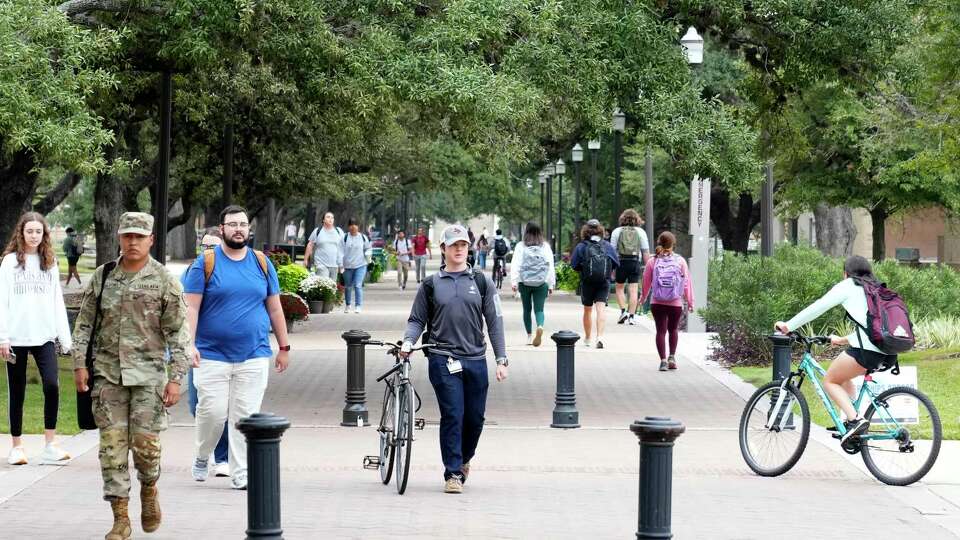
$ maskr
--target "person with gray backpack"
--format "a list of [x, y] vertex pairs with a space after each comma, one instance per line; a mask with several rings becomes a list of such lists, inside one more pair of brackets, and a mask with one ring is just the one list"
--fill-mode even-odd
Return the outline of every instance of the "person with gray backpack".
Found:
[[626, 209], [619, 218], [619, 226], [612, 232], [610, 242], [616, 248], [620, 261], [620, 265], [617, 269], [615, 276], [615, 289], [617, 301], [621, 311], [617, 324], [636, 324], [636, 315], [638, 304], [638, 290], [642, 270], [649, 257], [649, 242], [645, 231], [640, 226], [640, 215], [633, 209]]
[[[530, 222], [526, 225], [523, 241], [515, 246], [510, 272], [510, 279], [513, 291], [519, 292], [523, 307], [523, 321], [527, 335], [527, 344], [539, 347], [542, 341], [545, 320], [544, 307], [547, 296], [552, 294], [556, 281], [553, 252], [548, 242], [544, 240], [542, 230], [538, 224]], [[535, 334], [532, 327], [531, 310], [535, 316], [537, 325]]]
[[[685, 301], [690, 312], [694, 310], [694, 299], [689, 268], [684, 258], [674, 253], [675, 236], [667, 230], [658, 236], [655, 258], [651, 263], [646, 265], [643, 277], [643, 288], [641, 304], [650, 296], [651, 300], [651, 312], [655, 320], [656, 332], [656, 344], [660, 360], [659, 371], [676, 370], [678, 366], [675, 357], [679, 336], [678, 331]], [[666, 347], [666, 336], [669, 331], [669, 356]]]

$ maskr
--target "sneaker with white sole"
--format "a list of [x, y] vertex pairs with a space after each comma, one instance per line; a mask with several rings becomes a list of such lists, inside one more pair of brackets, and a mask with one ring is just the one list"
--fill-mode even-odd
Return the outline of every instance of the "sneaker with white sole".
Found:
[[355, 313], [359, 314], [360, 312], [361, 314], [361, 306], [357, 305], [355, 309]]
[[349, 313], [350, 309], [350, 305], [346, 304], [345, 303], [344, 309], [344, 313]]
[[586, 338], [584, 341], [584, 346], [588, 348], [592, 346], [592, 342], [590, 338]]
[[528, 334], [527, 337], [527, 346], [532, 345], [533, 341], [533, 336], [532, 334]]
[[535, 347], [539, 347], [542, 341], [543, 333], [543, 326], [538, 326], [535, 332], [532, 344]]
[[244, 473], [238, 473], [231, 478], [231, 487], [236, 490], [247, 490], [247, 473], [243, 472]]
[[460, 477], [453, 475], [445, 481], [444, 492], [450, 494], [461, 494], [463, 491], [463, 483]]
[[25, 452], [21, 446], [17, 446], [12, 448], [8, 456], [7, 461], [9, 465], [24, 465], [29, 464]]
[[222, 463], [215, 463], [213, 468], [213, 472], [215, 477], [230, 477], [229, 465], [226, 461]]
[[628, 325], [634, 326], [639, 324], [637, 320], [637, 318], [635, 314], [631, 314], [628, 319], [627, 322]]
[[203, 482], [207, 479], [209, 472], [209, 458], [201, 458], [197, 457], [192, 467], [191, 472], [194, 479], [199, 482]]
[[626, 310], [621, 310], [621, 313], [618, 319], [617, 324], [624, 324], [630, 318], [630, 314], [627, 313]]
[[850, 440], [867, 432], [870, 426], [870, 422], [863, 418], [852, 420], [851, 425], [841, 439], [841, 445], [847, 444]]
[[54, 441], [45, 445], [40, 457], [44, 464], [59, 465], [64, 465], [72, 458], [69, 454], [58, 446]]
[[598, 349], [603, 349], [604, 347], [603, 342], [599, 339], [597, 339], [595, 347]]

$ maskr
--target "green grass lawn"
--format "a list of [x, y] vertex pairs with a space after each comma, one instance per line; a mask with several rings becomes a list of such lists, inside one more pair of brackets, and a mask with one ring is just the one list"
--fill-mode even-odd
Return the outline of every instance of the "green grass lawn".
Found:
[[[919, 351], [900, 355], [899, 361], [901, 366], [917, 366], [919, 388], [932, 400], [940, 415], [945, 440], [960, 440], [960, 349], [955, 350], [937, 350]], [[829, 426], [833, 423], [810, 383], [805, 382], [802, 387], [802, 391], [810, 407], [811, 422], [823, 426]], [[734, 367], [731, 371], [745, 381], [758, 387], [770, 381], [772, 376], [771, 367]], [[821, 361], [820, 364], [825, 368], [829, 367], [830, 361]]]
[[[76, 393], [73, 375], [72, 360], [68, 357], [61, 357], [59, 361], [60, 398], [59, 405], [59, 415], [57, 427], [58, 433], [69, 435], [79, 433], [76, 415]], [[28, 366], [26, 395], [24, 407], [23, 430], [24, 434], [43, 434], [43, 394], [38, 371], [32, 357], [30, 357]], [[0, 433], [9, 434], [8, 387], [5, 380], [0, 386]], [[2, 377], [6, 377], [5, 367]]]

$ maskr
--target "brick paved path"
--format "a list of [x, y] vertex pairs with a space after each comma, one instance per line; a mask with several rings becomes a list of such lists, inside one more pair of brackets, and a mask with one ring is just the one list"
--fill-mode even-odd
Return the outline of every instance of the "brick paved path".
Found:
[[[703, 353], [702, 340], [683, 341], [680, 371], [658, 373], [650, 326], [616, 326], [611, 307], [606, 350], [577, 348], [577, 396], [583, 429], [564, 431], [549, 428], [555, 379], [553, 342], [536, 349], [525, 346], [518, 301], [504, 297], [512, 371], [506, 383], [491, 382], [487, 425], [464, 495], [443, 495], [436, 424], [439, 414], [421, 362], [414, 363], [414, 381], [424, 401], [420, 415], [429, 421], [413, 448], [413, 463], [407, 495], [398, 496], [393, 486], [381, 486], [375, 472], [361, 469], [362, 456], [377, 452], [374, 428], [339, 428], [345, 388], [345, 353], [340, 332], [361, 327], [378, 338], [399, 339], [414, 291], [397, 292], [389, 273], [384, 283], [369, 288], [363, 315], [338, 313], [318, 316], [296, 328], [292, 368], [282, 376], [273, 373], [262, 410], [285, 415], [295, 424], [282, 441], [283, 524], [286, 538], [557, 538], [629, 538], [636, 530], [639, 451], [636, 438], [625, 428], [636, 418], [660, 413], [682, 420], [689, 428], [675, 446], [673, 522], [676, 539], [828, 538], [921, 536], [926, 539], [953, 538], [949, 531], [904, 502], [902, 494], [921, 494], [922, 487], [894, 490], [876, 483], [832, 449], [812, 441], [799, 465], [790, 474], [774, 479], [756, 478], [742, 462], [735, 438], [742, 399], [689, 359]], [[0, 467], [0, 538], [101, 538], [109, 525], [109, 508], [102, 500], [95, 447], [62, 469]], [[150, 538], [241, 538], [246, 527], [245, 492], [230, 491], [226, 478], [196, 484], [188, 475], [193, 453], [192, 421], [182, 403], [173, 410], [173, 427], [164, 434], [162, 493], [164, 526]], [[580, 329], [577, 299], [557, 294], [547, 302], [548, 330]], [[381, 392], [372, 379], [389, 365], [386, 356], [371, 348], [367, 356], [367, 399], [372, 418], [380, 407]], [[957, 508], [941, 500], [929, 503], [942, 523], [956, 525]], [[3, 481], [30, 487], [4, 496]], [[139, 503], [131, 502], [133, 519], [139, 517]], [[95, 439], [86, 433], [75, 444]], [[135, 537], [147, 537], [135, 526]]]

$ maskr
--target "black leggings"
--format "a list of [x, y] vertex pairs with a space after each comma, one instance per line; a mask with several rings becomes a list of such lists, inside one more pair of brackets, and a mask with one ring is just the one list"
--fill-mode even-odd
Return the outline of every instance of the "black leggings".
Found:
[[56, 429], [59, 401], [58, 372], [57, 358], [53, 342], [48, 342], [43, 345], [31, 347], [11, 347], [16, 358], [16, 364], [6, 363], [9, 395], [9, 420], [12, 437], [20, 437], [22, 433], [23, 408], [27, 381], [27, 369], [28, 353], [33, 356], [40, 372], [44, 397], [44, 423], [45, 429]]
[[662, 304], [651, 304], [651, 312], [654, 318], [656, 329], [656, 344], [660, 359], [667, 359], [665, 337], [669, 330], [669, 335], [670, 355], [675, 355], [678, 342], [678, 329], [683, 311], [683, 307], [677, 306], [663, 305]]

